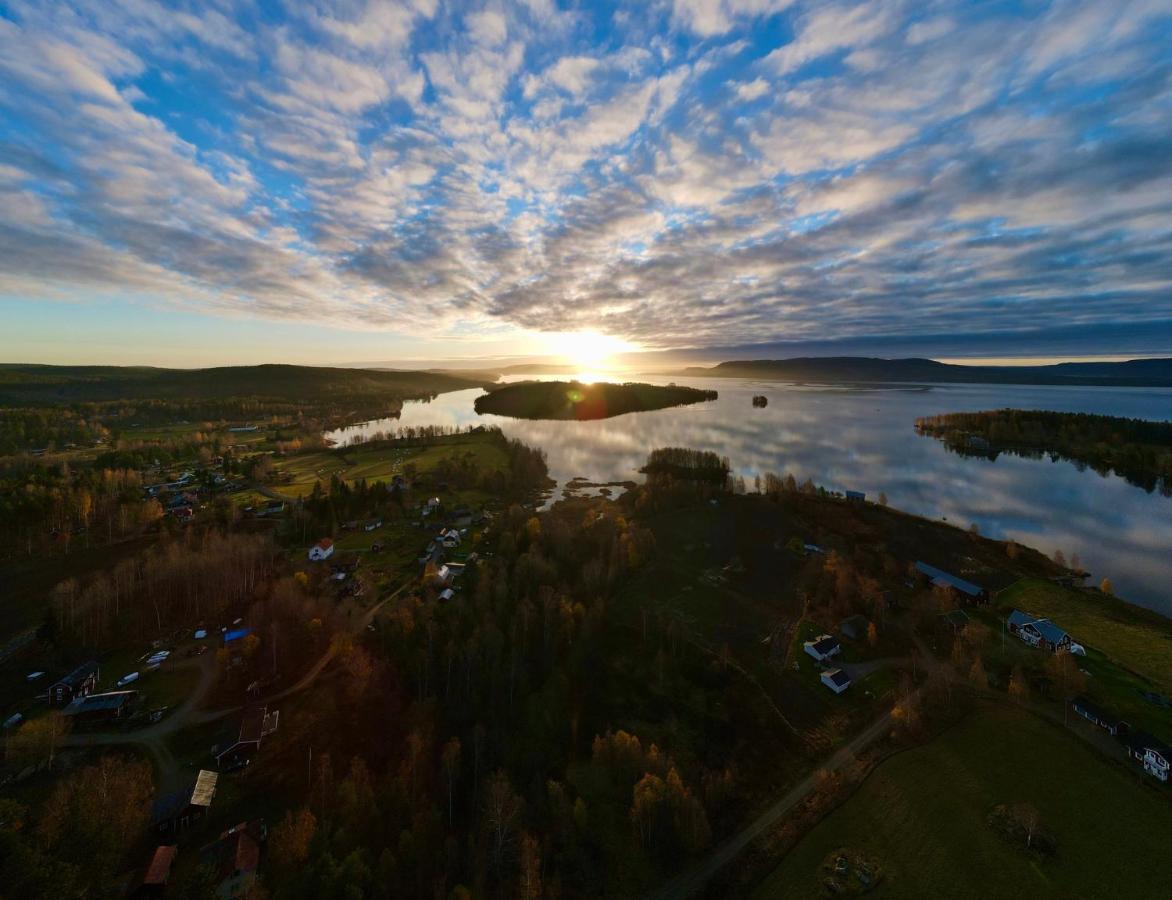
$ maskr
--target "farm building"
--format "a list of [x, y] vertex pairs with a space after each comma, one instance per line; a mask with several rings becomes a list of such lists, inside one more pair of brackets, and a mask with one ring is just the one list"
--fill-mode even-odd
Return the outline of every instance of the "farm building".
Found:
[[319, 561], [327, 559], [334, 554], [334, 543], [332, 538], [323, 538], [309, 550], [308, 557], [310, 561]]
[[201, 849], [200, 864], [210, 869], [217, 884], [215, 895], [220, 900], [242, 900], [252, 895], [256, 883], [262, 844], [267, 836], [267, 829], [262, 819], [241, 823], [227, 830], [216, 841]]
[[1071, 707], [1075, 713], [1113, 735], [1119, 735], [1128, 731], [1127, 723], [1110, 711], [1094, 703], [1084, 696], [1078, 696], [1071, 701]]
[[133, 690], [128, 690], [89, 695], [77, 698], [62, 710], [62, 714], [72, 718], [78, 725], [102, 723], [127, 718], [133, 711], [138, 692]]
[[178, 854], [178, 847], [174, 845], [162, 845], [157, 847], [143, 877], [140, 895], [147, 897], [163, 896], [170, 876], [173, 863]]
[[216, 772], [201, 769], [194, 782], [183, 789], [164, 795], [155, 801], [152, 811], [152, 823], [158, 832], [175, 834], [207, 815], [215, 794], [218, 777]]
[[265, 706], [250, 707], [244, 712], [237, 737], [212, 752], [222, 770], [227, 766], [246, 764], [260, 747], [263, 738], [277, 730], [279, 719], [278, 711], [269, 712]]
[[804, 642], [803, 646], [806, 653], [817, 661], [822, 662], [830, 659], [841, 652], [841, 645], [837, 638], [830, 635], [823, 634], [810, 641]]
[[1129, 756], [1142, 766], [1146, 772], [1166, 784], [1169, 780], [1172, 767], [1172, 748], [1153, 736], [1143, 732], [1134, 732], [1121, 738]]
[[869, 621], [864, 615], [853, 615], [842, 621], [839, 626], [840, 632], [846, 637], [853, 640], [858, 640], [866, 637], [868, 631]]
[[1054, 653], [1068, 652], [1073, 642], [1069, 634], [1048, 619], [1036, 617], [1028, 613], [1014, 609], [1006, 621], [1008, 630], [1030, 646], [1048, 650]]
[[821, 682], [835, 693], [840, 694], [846, 690], [851, 685], [851, 680], [849, 676], [845, 671], [836, 668], [827, 670], [821, 673]]
[[861, 503], [865, 501], [866, 493], [853, 490], [847, 490], [844, 492], [845, 498], [849, 501]]
[[49, 701], [52, 706], [65, 706], [77, 698], [89, 695], [96, 687], [99, 675], [99, 667], [96, 661], [91, 660], [79, 666], [61, 679], [50, 686], [49, 691]]
[[980, 586], [921, 561], [916, 561], [915, 566], [917, 571], [926, 577], [933, 586], [953, 593], [965, 602], [976, 603], [987, 602], [987, 591]]

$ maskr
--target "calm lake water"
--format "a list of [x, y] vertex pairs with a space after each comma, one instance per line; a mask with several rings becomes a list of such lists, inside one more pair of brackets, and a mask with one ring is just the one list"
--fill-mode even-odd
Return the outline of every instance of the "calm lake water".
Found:
[[[448, 393], [430, 402], [406, 404], [401, 417], [352, 426], [326, 435], [343, 445], [358, 436], [413, 425], [496, 424], [508, 435], [545, 449], [551, 475], [561, 485], [578, 476], [596, 482], [642, 480], [637, 471], [652, 447], [685, 446], [724, 454], [751, 487], [754, 475], [770, 471], [811, 480], [831, 490], [863, 490], [871, 500], [884, 491], [892, 507], [967, 527], [975, 522], [985, 536], [1013, 539], [1049, 554], [1060, 548], [1068, 557], [1076, 553], [1095, 581], [1109, 576], [1118, 595], [1172, 616], [1172, 499], [1138, 489], [1117, 476], [1103, 477], [1069, 463], [1001, 456], [995, 462], [956, 456], [936, 440], [916, 435], [913, 422], [920, 415], [1010, 407], [1093, 413], [1152, 419], [1172, 419], [1172, 389], [977, 385], [900, 386], [889, 388], [806, 386], [738, 379], [679, 379], [682, 384], [719, 391], [718, 401], [591, 422], [527, 421], [475, 413], [472, 402], [480, 390]], [[750, 403], [754, 393], [768, 396], [768, 407], [756, 410]], [[638, 380], [664, 384], [673, 379], [640, 376]]]

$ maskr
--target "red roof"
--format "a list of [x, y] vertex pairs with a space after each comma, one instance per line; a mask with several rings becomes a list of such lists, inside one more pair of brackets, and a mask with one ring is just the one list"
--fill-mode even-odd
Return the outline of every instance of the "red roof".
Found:
[[172, 864], [178, 852], [178, 847], [174, 845], [160, 845], [156, 850], [143, 881], [144, 885], [165, 885], [169, 877]]
[[334, 542], [333, 542], [332, 538], [327, 537], [320, 540], [317, 545], [320, 548], [324, 550], [332, 546]]

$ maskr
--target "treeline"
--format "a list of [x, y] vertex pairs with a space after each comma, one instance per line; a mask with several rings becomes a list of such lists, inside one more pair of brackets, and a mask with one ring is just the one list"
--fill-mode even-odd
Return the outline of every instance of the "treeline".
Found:
[[41, 635], [51, 643], [104, 650], [136, 640], [155, 639], [198, 624], [219, 625], [231, 611], [238, 614], [261, 596], [277, 571], [279, 554], [268, 536], [188, 530], [177, 540], [160, 544], [139, 555], [124, 559], [111, 568], [82, 581], [70, 577], [56, 585], [50, 597], [51, 615]]
[[[566, 510], [537, 517], [514, 505], [501, 519], [494, 555], [470, 566], [455, 599], [436, 603], [430, 590], [394, 603], [368, 643], [339, 645], [344, 675], [316, 705], [317, 720], [299, 725], [302, 738], [287, 747], [288, 761], [304, 774], [305, 738], [315, 741], [315, 767], [305, 803], [272, 829], [266, 883], [277, 900], [325, 897], [584, 897], [639, 894], [671, 867], [711, 844], [714, 818], [729, 800], [733, 775], [723, 754], [681, 742], [681, 754], [615, 722], [639, 721], [642, 714], [605, 688], [609, 670], [620, 669], [635, 623], [611, 610], [615, 591], [654, 557], [652, 533], [616, 512]], [[657, 666], [664, 691], [679, 678], [707, 678], [706, 665], [670, 646], [668, 627], [644, 622], [647, 663]]]
[[9, 551], [30, 553], [55, 549], [68, 550], [70, 541], [93, 528], [100, 540], [112, 540], [132, 534], [162, 518], [162, 508], [156, 500], [143, 500], [143, 481], [140, 472], [119, 468], [73, 468], [67, 464], [43, 465], [32, 461], [10, 463], [0, 475], [0, 537]]
[[667, 447], [652, 450], [640, 471], [652, 478], [664, 478], [705, 483], [721, 487], [727, 483], [731, 469], [729, 459], [713, 452], [679, 447]]
[[1157, 490], [1172, 497], [1172, 423], [1088, 414], [1031, 410], [1003, 409], [994, 411], [944, 414], [916, 419], [918, 433], [940, 439], [951, 450], [959, 454], [995, 459], [1001, 451], [1029, 458], [1040, 458], [1044, 455], [1069, 460], [1081, 467], [1090, 467], [1101, 475], [1114, 473], [1149, 492]]

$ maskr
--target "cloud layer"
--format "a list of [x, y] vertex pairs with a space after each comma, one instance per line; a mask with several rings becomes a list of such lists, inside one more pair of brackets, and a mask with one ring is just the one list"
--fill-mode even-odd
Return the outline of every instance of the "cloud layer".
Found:
[[226, 0], [161, 5], [144, 0], [64, 4], [17, 1], [0, 8], [0, 297], [113, 295], [219, 314], [314, 320], [427, 337], [519, 330], [604, 330], [652, 348], [983, 332], [1004, 333], [1168, 320], [1172, 314], [1172, 18], [1161, 0], [997, 3], [679, 0], [613, 10], [536, 0], [480, 6], [439, 1], [291, 4], [276, 12]]

